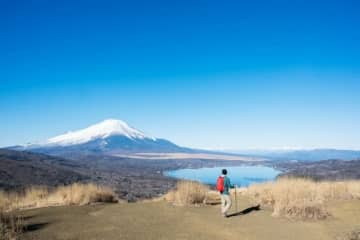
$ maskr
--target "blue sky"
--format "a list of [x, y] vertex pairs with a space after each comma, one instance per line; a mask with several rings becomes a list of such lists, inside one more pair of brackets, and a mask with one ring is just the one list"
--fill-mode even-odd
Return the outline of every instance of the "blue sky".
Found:
[[166, 138], [185, 146], [216, 149], [283, 148], [308, 148], [323, 147], [360, 149], [360, 30], [360, 3], [353, 1], [90, 1], [25, 1], [1, 0], [0, 5], [0, 146], [5, 146], [41, 140], [72, 130], [83, 128], [107, 118], [121, 119], [151, 135]]

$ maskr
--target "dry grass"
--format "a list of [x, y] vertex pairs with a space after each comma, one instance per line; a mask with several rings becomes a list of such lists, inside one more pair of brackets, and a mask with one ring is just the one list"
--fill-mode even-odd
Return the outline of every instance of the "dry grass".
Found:
[[96, 202], [115, 202], [117, 201], [115, 193], [109, 188], [92, 184], [82, 184], [77, 183], [67, 186], [63, 186], [50, 190], [46, 187], [39, 186], [26, 189], [23, 193], [10, 193], [0, 192], [0, 210], [4, 211], [8, 211], [20, 209], [65, 205], [84, 205]]
[[195, 181], [179, 181], [177, 184], [176, 189], [171, 191], [165, 195], [165, 199], [168, 201], [180, 206], [192, 205], [196, 205], [205, 203], [206, 198], [209, 191], [209, 187], [205, 185]]
[[204, 203], [208, 205], [216, 205], [221, 204], [221, 197], [218, 191], [217, 191], [211, 190], [213, 191], [209, 191], [206, 195], [206, 199], [205, 197]]
[[360, 240], [360, 230], [354, 230], [342, 236], [336, 238], [336, 240]]
[[301, 179], [283, 178], [273, 182], [251, 185], [243, 194], [249, 196], [254, 200], [256, 204], [260, 204], [270, 206], [273, 208], [273, 216], [283, 216], [291, 218], [310, 219], [323, 219], [330, 215], [330, 214], [326, 208], [326, 202], [333, 200], [337, 200], [360, 199], [360, 181], [327, 182], [316, 182], [306, 179]]
[[18, 239], [23, 230], [23, 222], [22, 218], [12, 213], [6, 213], [0, 210], [0, 239], [3, 240], [14, 240]]

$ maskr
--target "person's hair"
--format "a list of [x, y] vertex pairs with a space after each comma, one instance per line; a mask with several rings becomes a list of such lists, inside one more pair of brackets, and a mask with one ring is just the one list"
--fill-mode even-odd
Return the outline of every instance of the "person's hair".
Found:
[[226, 169], [222, 169], [222, 174], [225, 175], [227, 174], [227, 170]]

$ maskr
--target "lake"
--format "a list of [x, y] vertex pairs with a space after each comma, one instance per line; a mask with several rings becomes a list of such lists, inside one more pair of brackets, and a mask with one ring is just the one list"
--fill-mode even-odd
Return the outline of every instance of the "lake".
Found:
[[275, 179], [277, 175], [282, 172], [274, 169], [274, 168], [262, 166], [237, 166], [235, 167], [220, 167], [210, 168], [188, 169], [182, 169], [164, 172], [166, 176], [168, 176], [180, 179], [195, 180], [207, 184], [216, 184], [217, 177], [221, 174], [221, 169], [226, 168], [228, 172], [228, 176], [233, 184], [244, 187], [254, 183], [258, 183], [262, 182], [271, 181]]

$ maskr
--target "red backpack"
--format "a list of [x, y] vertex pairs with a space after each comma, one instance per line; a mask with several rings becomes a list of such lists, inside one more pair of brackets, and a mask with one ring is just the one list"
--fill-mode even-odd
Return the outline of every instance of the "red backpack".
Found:
[[224, 190], [224, 177], [220, 176], [219, 176], [217, 180], [216, 188], [221, 194]]

